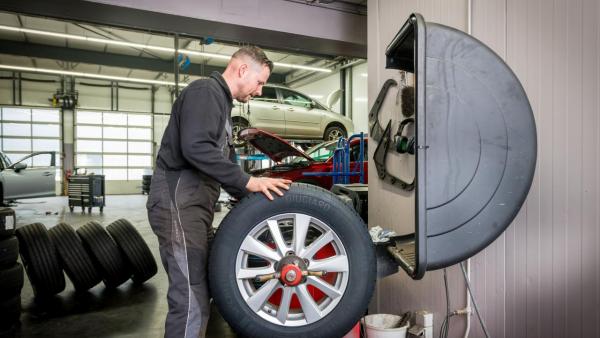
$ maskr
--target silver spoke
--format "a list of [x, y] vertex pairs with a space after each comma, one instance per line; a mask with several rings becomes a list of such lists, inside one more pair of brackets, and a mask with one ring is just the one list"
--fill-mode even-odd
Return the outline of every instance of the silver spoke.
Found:
[[333, 240], [333, 234], [330, 230], [322, 235], [312, 243], [311, 243], [309, 247], [304, 250], [300, 251], [295, 253], [302, 258], [312, 259], [316, 252], [317, 252], [322, 248]]
[[296, 293], [301, 304], [302, 309], [306, 320], [309, 324], [317, 321], [321, 319], [322, 317], [321, 313], [313, 299], [310, 295], [306, 288], [306, 285], [301, 284], [296, 287]]
[[241, 249], [242, 250], [249, 254], [255, 255], [273, 262], [275, 262], [282, 258], [277, 252], [268, 247], [268, 246], [252, 237], [246, 237], [242, 244]]
[[293, 292], [293, 288], [289, 287], [283, 287], [282, 290], [282, 296], [278, 311], [277, 312], [277, 318], [283, 325], [286, 322], [289, 312], [290, 305]]
[[278, 279], [272, 279], [267, 282], [253, 295], [248, 299], [247, 298], [247, 303], [252, 310], [256, 312], [260, 310], [268, 299], [273, 293], [279, 285]]
[[253, 268], [247, 268], [243, 269], [243, 268], [238, 271], [236, 275], [237, 279], [247, 279], [252, 278], [252, 279], [259, 275], [261, 275], [270, 274], [275, 272], [273, 267], [272, 265], [267, 267]]
[[348, 261], [347, 256], [343, 255], [339, 255], [321, 260], [311, 260], [308, 269], [312, 271], [321, 271], [323, 270], [327, 272], [348, 272]]
[[294, 251], [297, 255], [304, 249], [304, 245], [310, 224], [311, 217], [307, 215], [301, 214], [295, 214], [294, 231]]
[[335, 287], [321, 279], [321, 278], [313, 276], [309, 276], [307, 280], [307, 284], [315, 286], [318, 289], [331, 298], [334, 299], [341, 296], [341, 293]]
[[281, 234], [281, 232], [277, 221], [275, 220], [268, 220], [267, 223], [272, 237], [276, 245], [278, 251], [281, 256], [284, 256], [288, 250], [288, 248]]

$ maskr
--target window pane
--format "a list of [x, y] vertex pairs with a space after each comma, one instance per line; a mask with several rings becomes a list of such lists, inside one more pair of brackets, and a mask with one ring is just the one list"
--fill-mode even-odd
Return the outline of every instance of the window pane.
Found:
[[57, 110], [36, 109], [32, 109], [32, 120], [36, 122], [56, 122], [56, 123], [60, 122], [60, 118], [59, 111]]
[[78, 111], [77, 110], [76, 117], [76, 123], [79, 124], [83, 123], [88, 124], [102, 124], [102, 113], [100, 112]]
[[26, 121], [30, 122], [31, 120], [31, 111], [30, 109], [18, 108], [2, 108], [2, 119], [5, 120], [22, 121]]
[[128, 122], [129, 126], [142, 126], [151, 127], [151, 116], [149, 115], [135, 114], [129, 114], [128, 117]]
[[[23, 158], [28, 155], [30, 155], [27, 153], [8, 153], [10, 154], [5, 154], [9, 159], [11, 163], [15, 163], [19, 160]], [[23, 163], [28, 163], [28, 165], [31, 165], [31, 161], [30, 159], [26, 161]]]
[[102, 138], [102, 127], [96, 126], [79, 126], [79, 124], [76, 128], [77, 138]]
[[76, 163], [77, 167], [92, 167], [96, 166], [101, 167], [102, 165], [102, 155], [96, 154], [77, 154], [76, 159]]
[[145, 175], [151, 175], [152, 173], [153, 172], [149, 169], [128, 169], [128, 180], [142, 180], [142, 176]]
[[151, 156], [149, 155], [131, 155], [129, 156], [128, 157], [128, 166], [137, 167], [151, 167], [152, 163], [151, 162]]
[[125, 155], [103, 155], [103, 166], [106, 167], [126, 167], [127, 165], [127, 156]]
[[45, 125], [41, 124], [34, 124], [32, 125], [33, 129], [33, 136], [48, 137], [60, 137], [60, 126], [58, 125], [49, 124]]
[[77, 140], [76, 146], [77, 152], [102, 152], [102, 141], [82, 140]]
[[33, 166], [36, 167], [49, 167], [51, 164], [51, 154], [40, 154], [32, 157], [33, 161]]
[[11, 123], [4, 123], [2, 127], [3, 127], [3, 136], [31, 136], [31, 124]]
[[105, 177], [106, 180], [127, 180], [127, 169], [105, 169], [103, 170]]
[[104, 141], [103, 144], [103, 152], [112, 153], [126, 153], [127, 151], [127, 142], [125, 141]]
[[307, 108], [310, 108], [312, 100], [304, 96], [294, 92], [287, 90], [281, 89], [281, 91], [283, 98], [284, 103], [290, 105]]
[[263, 87], [262, 91], [262, 95], [258, 97], [255, 97], [251, 100], [259, 101], [263, 101], [271, 103], [276, 103], [277, 101], [277, 97], [275, 88], [269, 87]]
[[31, 140], [29, 139], [18, 139], [4, 138], [2, 143], [3, 147], [3, 151], [21, 151], [29, 153], [31, 152]]
[[112, 125], [126, 125], [127, 123], [127, 114], [123, 113], [104, 113], [103, 116], [104, 114], [103, 124]]
[[128, 152], [131, 153], [144, 153], [151, 154], [152, 152], [152, 143], [150, 142], [128, 142]]
[[122, 139], [127, 139], [127, 128], [115, 127], [103, 127], [103, 138]]
[[58, 140], [35, 139], [34, 139], [33, 140], [33, 151], [59, 151], [60, 149], [60, 141]]
[[129, 139], [142, 140], [151, 140], [151, 129], [143, 128], [128, 128], [128, 135]]

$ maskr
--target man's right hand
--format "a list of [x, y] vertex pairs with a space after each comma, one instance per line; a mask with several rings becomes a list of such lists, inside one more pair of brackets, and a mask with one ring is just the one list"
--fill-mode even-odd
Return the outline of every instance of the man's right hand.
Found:
[[269, 200], [273, 200], [273, 196], [271, 195], [270, 191], [276, 192], [279, 196], [283, 196], [283, 192], [279, 188], [288, 190], [290, 185], [293, 181], [286, 179], [275, 178], [261, 177], [251, 177], [246, 186], [246, 189], [251, 192], [262, 192]]

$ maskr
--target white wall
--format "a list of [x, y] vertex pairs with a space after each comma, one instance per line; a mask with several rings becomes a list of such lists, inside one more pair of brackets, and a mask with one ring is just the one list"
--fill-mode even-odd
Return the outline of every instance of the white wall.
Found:
[[[336, 72], [324, 78], [314, 82], [293, 88], [307, 95], [326, 106], [326, 100], [329, 94], [334, 91], [340, 89], [340, 73]], [[334, 111], [339, 113], [340, 109], [340, 102], [338, 101], [332, 108]]]
[[355, 132], [368, 132], [368, 102], [367, 98], [368, 90], [368, 81], [367, 72], [368, 64], [364, 63], [359, 65], [352, 67], [352, 95], [351, 99], [352, 105], [352, 118], [355, 128]]

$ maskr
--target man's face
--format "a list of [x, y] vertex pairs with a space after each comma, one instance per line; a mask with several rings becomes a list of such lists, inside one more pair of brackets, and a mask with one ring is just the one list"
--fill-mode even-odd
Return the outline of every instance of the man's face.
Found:
[[247, 103], [253, 96], [262, 96], [262, 87], [267, 81], [270, 74], [269, 68], [265, 65], [259, 65], [248, 63], [241, 66], [239, 70], [240, 82], [238, 94], [236, 98], [239, 102]]

